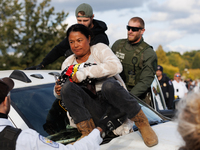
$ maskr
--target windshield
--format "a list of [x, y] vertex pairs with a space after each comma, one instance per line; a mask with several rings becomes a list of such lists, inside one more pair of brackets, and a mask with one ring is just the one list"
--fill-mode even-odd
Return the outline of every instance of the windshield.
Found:
[[163, 119], [157, 115], [157, 114], [146, 106], [144, 105], [139, 102], [141, 106], [141, 108], [145, 114], [148, 119], [149, 122], [151, 123], [155, 123], [155, 122], [159, 123], [163, 122]]
[[53, 90], [54, 84], [45, 84], [47, 85], [33, 86], [34, 87], [21, 88], [12, 90], [11, 95], [12, 104], [13, 106], [18, 112], [28, 125], [29, 127], [34, 129], [44, 136], [47, 136], [48, 134], [43, 128], [43, 126], [46, 122], [47, 116], [52, 105], [56, 98], [55, 98], [53, 94]]
[[[48, 84], [30, 87], [21, 88], [12, 90], [11, 95], [12, 105], [27, 124], [30, 128], [32, 128], [44, 136], [53, 137], [54, 140], [57, 141], [65, 140], [76, 136], [80, 136], [80, 135], [76, 129], [69, 126], [69, 121], [66, 114], [66, 110], [62, 107], [62, 103], [58, 98], [57, 100], [53, 94], [54, 83], [50, 84]], [[150, 123], [151, 122], [161, 122], [162, 119], [153, 111], [151, 110], [146, 106], [142, 104], [140, 104]], [[67, 131], [68, 133], [65, 132]]]

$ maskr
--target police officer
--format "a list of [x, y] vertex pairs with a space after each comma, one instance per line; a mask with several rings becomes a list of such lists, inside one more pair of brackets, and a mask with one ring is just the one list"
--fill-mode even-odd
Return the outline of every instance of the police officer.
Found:
[[[81, 3], [76, 9], [75, 13], [77, 21], [77, 23], [82, 24], [91, 29], [93, 35], [91, 38], [90, 45], [94, 45], [98, 43], [103, 43], [107, 45], [109, 45], [109, 41], [107, 36], [105, 32], [107, 30], [107, 26], [104, 22], [99, 20], [93, 19], [94, 17], [93, 11], [92, 7], [88, 4], [84, 3]], [[39, 65], [26, 68], [26, 70], [32, 70], [37, 69], [35, 70], [41, 69], [43, 68], [49, 64], [53, 63], [56, 60], [62, 56], [65, 56], [66, 58], [72, 54], [68, 40], [66, 38], [57, 45], [50, 51]]]
[[174, 91], [175, 99], [181, 99], [185, 96], [186, 96], [188, 92], [188, 88], [187, 90], [185, 83], [182, 81], [181, 80], [181, 74], [177, 72], [177, 73], [174, 74], [174, 80], [172, 82], [174, 87]]
[[31, 129], [27, 129], [22, 131], [21, 129], [14, 128], [12, 124], [8, 119], [8, 114], [10, 110], [10, 105], [11, 101], [10, 96], [10, 91], [14, 88], [14, 84], [13, 80], [7, 77], [0, 79], [0, 150], [76, 150], [95, 150], [100, 149], [99, 145], [102, 141], [102, 139], [105, 135], [105, 132], [109, 129], [106, 125], [109, 121], [117, 127], [120, 125], [116, 125], [112, 119], [110, 120], [109, 116], [108, 115], [106, 119], [102, 119], [99, 123], [99, 127], [95, 128], [89, 135], [74, 143], [74, 145], [69, 144], [65, 146], [59, 143], [54, 142], [44, 137], [35, 131]]
[[138, 17], [134, 17], [129, 20], [127, 27], [128, 35], [127, 33], [128, 38], [126, 39], [122, 39], [118, 40], [113, 44], [112, 49], [116, 55], [121, 61], [123, 65], [123, 72], [120, 74], [124, 81], [128, 90], [133, 94], [143, 100], [145, 100], [146, 95], [150, 91], [150, 87], [155, 75], [157, 67], [157, 56], [155, 52], [151, 46], [145, 42], [144, 41], [142, 36], [145, 31], [145, 24], [142, 18]]
[[160, 84], [165, 100], [166, 104], [168, 108], [168, 109], [172, 109], [173, 108], [174, 94], [174, 89], [173, 85], [171, 81], [167, 76], [167, 75], [163, 73], [163, 67], [159, 65], [158, 64], [156, 74]]

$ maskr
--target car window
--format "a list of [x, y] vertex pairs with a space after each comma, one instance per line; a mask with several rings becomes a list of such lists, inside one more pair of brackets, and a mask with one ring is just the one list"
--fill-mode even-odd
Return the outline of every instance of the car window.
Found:
[[151, 91], [154, 105], [153, 103], [154, 107], [155, 105], [155, 110], [163, 110], [167, 109], [166, 106], [162, 91], [159, 83], [156, 77], [155, 77], [151, 85]]
[[[71, 142], [79, 137], [80, 137], [80, 133], [78, 133], [77, 129], [68, 126], [69, 122], [69, 121], [66, 114], [66, 110], [62, 108], [62, 103], [58, 98], [57, 100], [53, 94], [54, 83], [50, 84], [48, 84], [30, 87], [21, 88], [17, 89], [12, 89], [11, 94], [12, 105], [20, 115], [23, 118], [30, 128], [32, 128], [41, 134], [41, 135], [46, 136], [55, 141], [60, 141], [58, 142], [64, 143]], [[159, 117], [153, 110], [149, 109], [146, 105], [139, 102], [141, 106], [149, 121], [150, 122], [162, 122], [162, 118]]]
[[67, 144], [74, 141], [80, 137], [81, 135], [76, 128], [73, 128], [69, 126], [69, 121], [67, 117], [66, 111], [62, 106], [62, 102], [53, 95], [53, 90], [55, 83], [51, 83], [53, 84], [48, 84], [30, 87], [21, 88], [17, 89], [13, 89], [11, 92], [11, 103], [12, 105], [29, 127], [35, 130], [41, 134], [42, 135], [51, 139], [55, 141], [59, 141], [62, 143]]
[[21, 88], [12, 90], [11, 95], [12, 104], [14, 107], [23, 118], [28, 124], [28, 126], [34, 129], [44, 136], [46, 136], [48, 135], [44, 129], [43, 130], [43, 126], [46, 122], [47, 116], [52, 105], [56, 98], [55, 98], [53, 94], [53, 90], [54, 84], [45, 84], [47, 85], [33, 86], [34, 87]]
[[148, 119], [149, 123], [151, 124], [152, 122], [152, 125], [159, 123], [161, 123], [166, 122], [162, 119], [164, 118], [162, 118], [157, 114], [156, 114], [154, 110], [150, 109], [146, 104], [141, 104], [140, 100], [139, 103], [141, 107], [141, 108], [145, 114]]

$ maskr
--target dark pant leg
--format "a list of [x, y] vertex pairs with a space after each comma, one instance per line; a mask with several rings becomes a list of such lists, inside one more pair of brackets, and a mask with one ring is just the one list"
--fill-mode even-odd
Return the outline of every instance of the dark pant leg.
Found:
[[87, 120], [91, 118], [94, 120], [95, 124], [97, 124], [100, 118], [101, 118], [105, 111], [105, 108], [102, 108], [100, 101], [98, 99], [93, 99], [78, 85], [74, 83], [67, 81], [63, 86], [61, 90], [61, 94], [63, 102], [65, 103], [66, 107], [74, 121], [75, 124], [79, 123], [79, 122]]
[[129, 119], [133, 118], [136, 114], [140, 111], [141, 107], [138, 103], [136, 99], [132, 96], [129, 93], [129, 92], [124, 89], [124, 87], [119, 84], [118, 81], [113, 78], [110, 78], [104, 82], [102, 88], [102, 93], [103, 95], [110, 104], [119, 109], [120, 109], [121, 112], [125, 112], [128, 116]]

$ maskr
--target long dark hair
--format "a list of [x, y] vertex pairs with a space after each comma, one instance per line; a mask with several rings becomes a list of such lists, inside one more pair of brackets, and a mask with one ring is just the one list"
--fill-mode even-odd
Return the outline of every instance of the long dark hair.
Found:
[[69, 36], [69, 34], [72, 32], [79, 32], [83, 34], [83, 36], [84, 34], [86, 38], [89, 39], [89, 37], [92, 37], [92, 33], [90, 29], [84, 25], [80, 24], [75, 24], [71, 26], [70, 26], [68, 30], [67, 31], [66, 35], [68, 40]]

